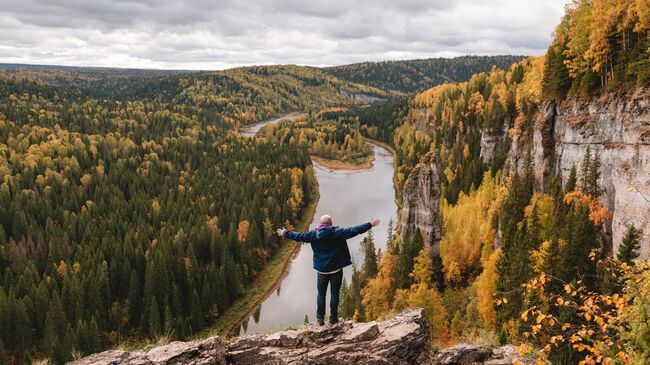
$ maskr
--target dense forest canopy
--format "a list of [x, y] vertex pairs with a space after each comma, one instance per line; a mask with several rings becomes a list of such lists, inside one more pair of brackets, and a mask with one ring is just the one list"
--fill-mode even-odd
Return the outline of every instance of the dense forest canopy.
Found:
[[557, 98], [569, 94], [587, 95], [597, 89], [604, 88], [612, 89], [646, 84], [650, 78], [650, 2], [646, 0], [574, 0], [568, 7], [565, 15], [555, 30], [553, 42], [548, 50], [546, 64], [544, 84], [544, 93], [546, 98]]
[[522, 60], [524, 56], [463, 56], [454, 58], [438, 58], [402, 61], [367, 62], [326, 68], [325, 71], [336, 77], [353, 82], [365, 84], [386, 90], [391, 90], [406, 93], [420, 92], [426, 89], [440, 84], [458, 82], [466, 80], [476, 73], [487, 71], [493, 67], [506, 68], [512, 64]]
[[306, 148], [310, 154], [330, 160], [336, 160], [356, 164], [360, 164], [373, 158], [373, 150], [362, 135], [358, 124], [342, 123], [336, 120], [325, 120], [311, 112], [304, 121], [292, 122], [282, 122], [276, 125], [268, 125], [262, 133], [268, 140], [285, 144], [290, 144], [302, 148]]
[[119, 101], [86, 97], [78, 92], [27, 80], [0, 78], [0, 90], [0, 242], [0, 351], [19, 363], [38, 349], [57, 363], [69, 360], [72, 349], [84, 354], [97, 351], [127, 336], [157, 336], [172, 333], [174, 338], [186, 338], [213, 321], [240, 296], [281, 244], [272, 228], [296, 222], [307, 202], [313, 199], [315, 184], [308, 154], [302, 150], [255, 139], [241, 138], [219, 114], [205, 111], [197, 115], [193, 106], [151, 101]]
[[383, 99], [393, 94], [376, 88], [339, 79], [324, 72], [320, 68], [289, 65], [256, 66], [209, 72], [140, 71], [136, 70], [104, 69], [77, 70], [66, 68], [18, 68], [5, 66], [0, 68], [0, 74], [5, 74], [9, 77], [26, 78], [71, 89], [90, 97], [127, 101], [133, 100], [163, 102], [194, 109], [193, 113], [218, 113], [220, 121], [245, 124], [270, 118], [284, 112], [300, 110], [317, 110], [321, 107], [356, 104], [359, 96]]

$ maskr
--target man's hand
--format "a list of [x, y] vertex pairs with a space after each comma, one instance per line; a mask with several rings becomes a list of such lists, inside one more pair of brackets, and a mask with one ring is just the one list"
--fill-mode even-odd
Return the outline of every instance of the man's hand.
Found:
[[374, 227], [380, 224], [380, 220], [377, 218], [373, 218], [370, 220], [370, 224]]
[[286, 231], [287, 230], [283, 227], [278, 229], [277, 228], [277, 232], [278, 236], [283, 237], [284, 237], [284, 235]]

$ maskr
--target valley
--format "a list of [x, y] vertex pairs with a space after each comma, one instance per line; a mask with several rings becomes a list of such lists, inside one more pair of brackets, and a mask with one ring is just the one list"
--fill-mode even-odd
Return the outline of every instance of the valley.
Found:
[[[508, 359], [511, 363], [641, 365], [650, 362], [648, 317], [650, 289], [650, 9], [648, 0], [576, 0], [567, 5], [543, 52], [529, 56], [472, 56], [358, 63], [324, 67], [278, 64], [238, 67], [214, 71], [118, 69], [0, 64], [0, 365], [106, 361], [136, 359], [153, 363], [255, 363], [354, 362], [355, 358], [375, 364], [463, 364], [447, 356], [476, 356], [475, 362]], [[316, 266], [320, 281], [343, 279], [338, 314], [342, 323], [326, 325], [321, 311], [316, 323]], [[348, 240], [351, 266], [344, 240], [371, 226], [337, 231], [323, 214], [331, 214], [334, 226], [352, 226], [379, 217], [382, 225]], [[322, 224], [328, 238], [321, 242], [280, 230], [304, 231]], [[299, 244], [285, 237], [315, 241], [314, 245]], [[371, 346], [357, 352], [353, 343]]]

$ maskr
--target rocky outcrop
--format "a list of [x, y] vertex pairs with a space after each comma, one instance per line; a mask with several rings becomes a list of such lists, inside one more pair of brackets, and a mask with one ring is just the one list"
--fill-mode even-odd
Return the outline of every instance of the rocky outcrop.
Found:
[[498, 143], [505, 141], [508, 132], [510, 127], [510, 117], [503, 122], [503, 126], [500, 130], [498, 129], [495, 131], [482, 131], [481, 135], [480, 146], [480, 154], [481, 160], [485, 163], [490, 163], [494, 157]]
[[401, 223], [400, 230], [402, 239], [406, 239], [419, 229], [426, 244], [432, 246], [432, 254], [439, 255], [441, 234], [440, 215], [440, 199], [441, 195], [440, 186], [440, 161], [436, 154], [428, 152], [410, 173], [403, 187], [403, 205], [401, 213]]
[[70, 363], [76, 365], [120, 365], [124, 364], [141, 365], [179, 365], [184, 364], [205, 365], [212, 364], [217, 365], [226, 364], [226, 356], [227, 344], [218, 337], [212, 337], [201, 341], [181, 342], [175, 342], [148, 350], [140, 350], [131, 352], [122, 350], [111, 350], [89, 356]]
[[305, 329], [280, 332], [269, 335], [253, 335], [242, 337], [228, 346], [228, 361], [233, 364], [386, 364], [417, 364], [419, 357], [426, 353], [428, 341], [427, 328], [421, 309], [406, 311], [387, 321], [354, 324], [346, 321], [330, 327], [316, 327], [310, 326]]
[[421, 308], [405, 311], [386, 321], [363, 323], [342, 322], [335, 325], [322, 327], [311, 325], [295, 330], [289, 330], [268, 335], [256, 334], [241, 337], [231, 342], [226, 342], [217, 337], [212, 337], [201, 341], [183, 342], [175, 342], [148, 350], [140, 350], [131, 352], [122, 350], [112, 350], [92, 355], [70, 364], [77, 365], [91, 365], [140, 364], [144, 365], [209, 364], [359, 364], [377, 365], [387, 364], [416, 364], [421, 357], [428, 355], [428, 328]]
[[349, 364], [367, 365], [412, 364], [451, 365], [479, 364], [500, 365], [512, 364], [514, 358], [525, 364], [531, 364], [530, 360], [520, 357], [514, 346], [493, 347], [462, 344], [441, 350], [430, 350], [429, 345], [428, 329], [422, 309], [413, 309], [405, 311], [386, 321], [363, 323], [344, 322], [334, 325], [321, 327], [309, 325], [299, 329], [279, 332], [272, 334], [257, 334], [241, 337], [228, 343], [215, 336], [201, 341], [177, 342], [147, 350], [132, 351], [112, 350], [92, 355], [69, 364], [72, 365], [112, 365], [135, 364], [141, 365], [222, 364], [244, 365], [261, 364], [285, 365], [294, 364], [342, 365]]
[[506, 345], [501, 347], [493, 348], [489, 346], [485, 346], [466, 344], [459, 344], [442, 350], [432, 352], [430, 365], [467, 365], [474, 364], [497, 365], [510, 365], [517, 359], [521, 364], [530, 365], [534, 363], [533, 359], [520, 356], [516, 347], [512, 345]]
[[613, 250], [615, 254], [628, 225], [633, 224], [643, 231], [641, 258], [648, 258], [650, 242], [650, 88], [643, 88], [627, 93], [606, 93], [587, 99], [571, 98], [558, 102], [546, 102], [541, 105], [535, 117], [532, 137], [514, 136], [506, 165], [522, 170], [525, 155], [531, 150], [536, 180], [536, 187], [539, 191], [545, 187], [550, 176], [559, 171], [565, 181], [573, 165], [579, 168], [588, 147], [592, 154], [598, 154], [601, 161], [601, 187], [605, 190], [601, 200], [613, 213], [612, 225], [606, 229], [612, 233]]

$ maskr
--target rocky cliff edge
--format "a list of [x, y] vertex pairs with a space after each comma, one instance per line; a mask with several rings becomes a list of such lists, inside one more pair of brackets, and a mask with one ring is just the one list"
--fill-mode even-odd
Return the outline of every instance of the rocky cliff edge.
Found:
[[426, 324], [422, 309], [414, 309], [405, 311], [386, 321], [363, 323], [342, 322], [336, 325], [322, 327], [310, 325], [294, 330], [290, 330], [269, 334], [257, 334], [240, 337], [232, 341], [225, 341], [216, 336], [198, 341], [176, 342], [146, 350], [130, 351], [112, 350], [92, 355], [71, 363], [75, 365], [87, 365], [91, 364], [108, 365], [137, 364], [147, 365], [206, 364], [309, 364], [337, 365], [348, 364], [373, 365], [394, 364], [430, 364], [434, 365], [477, 364], [499, 365], [512, 364], [515, 358], [526, 364], [531, 362], [518, 356], [514, 346], [507, 346], [496, 348], [481, 346], [462, 344], [439, 351], [430, 349]]

